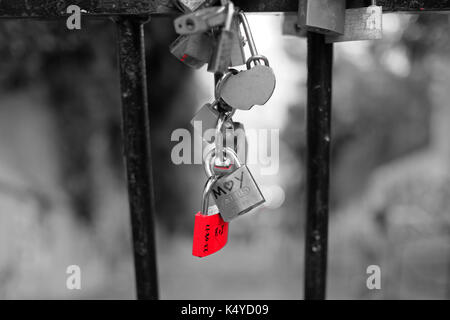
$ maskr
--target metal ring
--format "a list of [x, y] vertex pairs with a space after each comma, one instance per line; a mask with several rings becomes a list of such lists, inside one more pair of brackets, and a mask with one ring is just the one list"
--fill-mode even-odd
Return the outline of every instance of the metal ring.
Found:
[[[211, 167], [211, 161], [215, 158], [216, 154], [216, 149], [214, 148], [210, 150], [206, 156], [204, 161], [205, 171], [208, 177], [215, 177], [215, 176]], [[228, 147], [224, 149], [227, 156], [230, 155], [233, 161], [233, 165], [234, 163], [238, 168], [242, 167], [242, 164], [239, 159], [238, 156], [235, 151], [231, 148]]]
[[225, 134], [224, 129], [225, 124], [229, 123], [231, 118], [235, 111], [234, 109], [232, 112], [230, 112], [220, 113], [217, 122], [215, 136], [215, 150], [216, 148], [218, 154], [220, 162], [220, 166], [221, 166], [226, 163], [225, 162], [225, 158], [223, 154], [224, 148], [223, 141], [226, 136], [226, 132]]

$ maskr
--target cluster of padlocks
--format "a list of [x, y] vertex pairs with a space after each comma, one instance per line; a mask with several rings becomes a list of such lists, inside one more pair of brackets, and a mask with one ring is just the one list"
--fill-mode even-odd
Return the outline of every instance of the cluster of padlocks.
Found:
[[[205, 150], [204, 164], [208, 179], [204, 189], [202, 209], [195, 217], [193, 255], [203, 257], [219, 251], [227, 243], [229, 222], [263, 204], [265, 200], [245, 163], [241, 161], [239, 155], [246, 154], [247, 146], [243, 124], [232, 121], [232, 117], [237, 110], [249, 110], [256, 105], [263, 105], [272, 97], [276, 83], [276, 78], [267, 58], [258, 53], [247, 18], [244, 12], [235, 7], [231, 0], [173, 0], [175, 5], [184, 13], [174, 21], [175, 31], [180, 35], [170, 47], [170, 52], [182, 62], [192, 68], [198, 69], [208, 64], [207, 70], [215, 75], [215, 95], [213, 103], [206, 103], [191, 121], [196, 130], [196, 123], [200, 123], [201, 129], [194, 131], [201, 135], [206, 145], [213, 147]], [[372, 0], [372, 5], [366, 8], [346, 9], [346, 0], [299, 0], [299, 13], [295, 20], [295, 27], [291, 33], [295, 35], [307, 31], [325, 34], [325, 42], [333, 42], [378, 39], [382, 37], [382, 8], [375, 5], [376, 1]], [[246, 57], [244, 47], [247, 43], [250, 56]], [[209, 206], [210, 196], [215, 200], [215, 206]], [[242, 71], [235, 68], [240, 66], [245, 66]], [[208, 137], [207, 131], [215, 133]]]
[[[204, 161], [207, 180], [203, 193], [202, 209], [195, 217], [193, 248], [193, 256], [204, 257], [214, 253], [223, 248], [227, 244], [229, 222], [242, 215], [262, 205], [265, 200], [249, 169], [239, 156], [247, 153], [247, 144], [243, 124], [233, 121], [232, 117], [237, 110], [249, 110], [256, 105], [263, 105], [272, 97], [276, 83], [276, 78], [267, 58], [258, 53], [247, 18], [244, 12], [235, 7], [232, 1], [224, 0], [219, 1], [205, 0], [175, 0], [176, 5], [185, 13], [174, 21], [175, 30], [180, 35], [170, 47], [170, 51], [181, 61], [190, 67], [198, 69], [208, 64], [207, 70], [215, 75], [215, 95], [213, 103], [206, 103], [192, 120], [192, 124], [200, 123], [201, 130], [193, 130], [201, 135], [206, 146]], [[247, 43], [250, 57], [246, 58], [244, 48]], [[210, 206], [210, 198], [214, 199], [215, 205]], [[210, 137], [206, 136], [208, 131], [215, 133]], [[241, 66], [243, 70], [234, 69]]]

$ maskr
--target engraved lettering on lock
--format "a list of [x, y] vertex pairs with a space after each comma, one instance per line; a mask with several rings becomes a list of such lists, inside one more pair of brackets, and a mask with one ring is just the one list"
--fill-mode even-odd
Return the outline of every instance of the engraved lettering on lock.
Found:
[[240, 200], [245, 198], [249, 195], [251, 191], [249, 187], [243, 187], [235, 192], [226, 196], [223, 200], [224, 205], [226, 206], [235, 208], [238, 207], [238, 200]]
[[239, 189], [243, 189], [242, 188], [244, 177], [244, 172], [241, 172], [241, 177], [240, 179], [237, 177], [234, 178], [240, 182], [240, 185]]
[[230, 195], [229, 195], [223, 199], [223, 204], [226, 206], [235, 208], [236, 206], [237, 208], [237, 205], [234, 198], [233, 194], [232, 194]]
[[215, 236], [217, 237], [223, 235], [224, 227], [223, 223], [222, 225], [216, 228], [215, 232]]
[[225, 190], [223, 190], [220, 186], [216, 189], [213, 189], [213, 194], [216, 200], [217, 199], [223, 194], [225, 195], [227, 194]]
[[210, 225], [208, 223], [205, 228], [205, 242], [203, 252], [208, 252], [209, 246], [209, 240], [210, 232], [209, 234], [210, 229]]
[[[228, 190], [228, 192], [232, 192], [235, 184], [234, 183], [231, 179], [230, 181], [223, 182], [223, 188], [220, 186], [215, 189], [213, 189], [213, 194], [216, 200], [217, 199], [223, 194], [223, 195], [227, 195], [228, 194], [224, 189]], [[240, 189], [242, 189], [243, 185], [244, 178], [244, 174], [242, 171], [240, 179], [239, 177], [234, 177], [234, 179], [238, 181], [240, 183], [239, 188]]]
[[248, 187], [244, 187], [240, 189], [234, 193], [240, 198], [244, 198], [250, 194], [250, 188]]
[[224, 188], [228, 190], [230, 192], [232, 191], [234, 186], [234, 182], [232, 181], [228, 181], [224, 183]]

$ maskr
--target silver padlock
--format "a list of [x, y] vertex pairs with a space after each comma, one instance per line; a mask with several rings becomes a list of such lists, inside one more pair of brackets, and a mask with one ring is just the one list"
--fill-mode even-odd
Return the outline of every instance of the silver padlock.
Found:
[[[219, 102], [217, 99], [212, 103], [207, 103], [199, 110], [191, 121], [191, 125], [192, 125], [194, 129], [194, 133], [201, 136], [205, 143], [211, 143], [216, 135], [214, 130], [216, 129], [220, 113], [218, 107]], [[232, 111], [227, 111], [227, 115], [230, 119], [234, 114], [235, 110], [230, 110]]]
[[[230, 174], [219, 177], [212, 187], [212, 195], [224, 221], [228, 222], [262, 205], [266, 201], [254, 179], [251, 173], [246, 165], [242, 165], [234, 150], [226, 148], [226, 155], [232, 159], [237, 169]], [[208, 154], [205, 160], [205, 167], [208, 177], [214, 176], [211, 166], [211, 159], [216, 157], [214, 148]]]
[[235, 10], [233, 2], [229, 2], [227, 6], [227, 18], [225, 23], [221, 30], [211, 57], [208, 67], [208, 71], [214, 73], [225, 73], [231, 65], [231, 59], [234, 46], [237, 40], [237, 36], [235, 32], [232, 28], [235, 15]]
[[346, 4], [346, 0], [299, 0], [298, 26], [302, 29], [313, 32], [324, 34], [340, 35], [344, 33], [345, 16]]
[[213, 104], [209, 103], [205, 104], [196, 114], [192, 120], [191, 123], [194, 129], [194, 133], [201, 136], [204, 141], [211, 144], [213, 135], [207, 135], [207, 130], [213, 130], [217, 122], [218, 116], [219, 118], [219, 113], [215, 107], [216, 103], [215, 101]]
[[330, 43], [351, 41], [374, 40], [382, 39], [383, 34], [382, 19], [382, 7], [376, 5], [376, 1], [372, 0], [372, 5], [368, 7], [351, 9], [346, 9], [345, 26], [345, 30], [343, 35], [333, 36], [326, 36], [326, 42]]
[[186, 35], [206, 32], [210, 30], [215, 27], [223, 26], [225, 24], [227, 17], [227, 12], [226, 7], [220, 6], [215, 7], [209, 7], [201, 9], [192, 13], [183, 15], [179, 17], [174, 20], [174, 25], [176, 33], [182, 35]]
[[246, 63], [247, 69], [229, 77], [220, 82], [219, 95], [222, 100], [232, 108], [243, 110], [248, 110], [257, 105], [264, 105], [272, 97], [276, 84], [276, 78], [273, 70], [270, 66], [268, 60], [265, 56], [259, 55], [256, 47], [249, 23], [244, 13], [240, 11], [239, 16], [247, 38], [251, 54], [251, 56]]
[[208, 63], [212, 54], [214, 43], [212, 36], [205, 33], [202, 34], [184, 35], [178, 37], [170, 46], [170, 52], [179, 60], [185, 64], [192, 68], [198, 69]]
[[191, 124], [194, 128], [194, 133], [201, 136], [204, 142], [211, 143], [215, 137], [216, 133], [215, 132], [220, 113], [223, 112], [227, 113], [228, 118], [231, 118], [235, 114], [236, 110], [226, 106], [224, 102], [220, 100], [219, 95], [220, 86], [221, 82], [232, 74], [238, 73], [238, 71], [234, 69], [230, 69], [228, 73], [222, 76], [222, 78], [216, 83], [215, 88], [215, 101], [212, 103], [208, 103], [204, 105], [197, 113], [191, 121]]

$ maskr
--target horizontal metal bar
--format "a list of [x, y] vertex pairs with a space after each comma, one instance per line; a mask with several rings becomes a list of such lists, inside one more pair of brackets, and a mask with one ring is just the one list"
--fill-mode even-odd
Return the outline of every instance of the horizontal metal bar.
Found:
[[49, 19], [63, 17], [67, 16], [66, 9], [71, 5], [78, 5], [85, 16], [122, 15], [145, 15], [155, 13], [160, 10], [157, 5], [164, 1], [146, 0], [4, 0], [0, 2], [0, 18], [32, 18]]
[[[69, 5], [78, 5], [83, 11], [83, 15], [95, 17], [121, 15], [158, 15], [175, 14], [178, 12], [173, 6], [171, 0], [2, 0], [0, 3], [0, 18], [29, 18], [50, 19], [61, 18], [67, 16], [66, 10]], [[376, 0], [377, 4], [383, 6], [384, 12], [412, 12], [435, 11], [450, 11], [450, 0], [417, 0], [413, 1], [399, 0]], [[297, 11], [298, 5], [298, 0], [235, 0], [236, 5], [248, 12], [293, 12]], [[370, 4], [370, 0], [348, 0], [348, 8], [361, 7]]]

